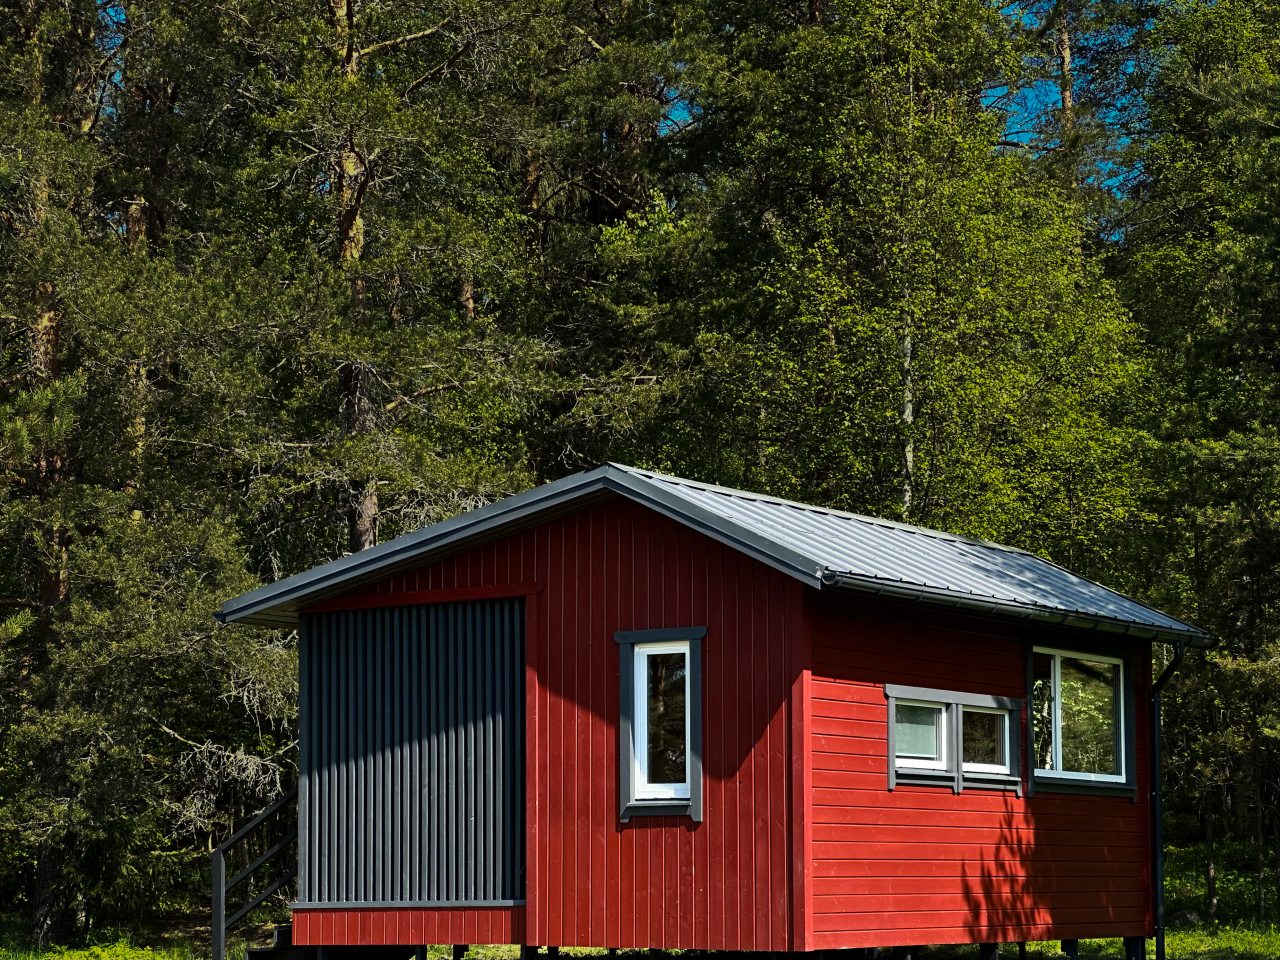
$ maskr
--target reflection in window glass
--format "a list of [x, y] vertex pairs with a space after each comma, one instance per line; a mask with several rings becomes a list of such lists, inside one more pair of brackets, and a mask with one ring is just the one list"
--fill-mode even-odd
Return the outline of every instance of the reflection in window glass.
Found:
[[895, 708], [896, 746], [896, 756], [901, 759], [924, 761], [941, 764], [943, 760], [942, 743], [942, 707], [898, 702]]
[[977, 766], [993, 769], [998, 768], [1003, 770], [1008, 768], [1007, 749], [1007, 713], [965, 708], [963, 714], [962, 739], [963, 762], [967, 766]]
[[1120, 772], [1116, 747], [1119, 665], [1079, 657], [1061, 656], [1060, 673], [1062, 764], [1064, 770], [1085, 773], [1116, 775]]
[[686, 688], [686, 654], [677, 652], [651, 654], [647, 656], [648, 725], [647, 762], [647, 780], [653, 784], [681, 784], [687, 781]]
[[1033, 744], [1035, 768], [1045, 770], [1055, 770], [1053, 733], [1054, 721], [1054, 655], [1036, 651], [1033, 656], [1033, 684], [1031, 706], [1033, 729]]

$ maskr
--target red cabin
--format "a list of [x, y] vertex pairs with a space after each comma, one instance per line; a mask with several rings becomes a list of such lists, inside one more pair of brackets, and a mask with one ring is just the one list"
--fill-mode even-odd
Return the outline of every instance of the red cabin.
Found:
[[218, 613], [221, 621], [300, 629], [299, 885], [291, 935], [296, 946], [469, 944], [778, 952], [967, 943], [1125, 937], [1134, 953], [1159, 927], [1158, 756], [1151, 645], [1208, 646], [1204, 632], [1027, 553], [980, 541], [609, 464], [523, 493], [230, 600]]

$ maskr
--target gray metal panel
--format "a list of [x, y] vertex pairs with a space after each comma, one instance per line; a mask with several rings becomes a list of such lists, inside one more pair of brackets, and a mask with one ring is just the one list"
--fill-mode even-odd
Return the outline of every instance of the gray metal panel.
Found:
[[299, 902], [315, 904], [509, 904], [523, 899], [523, 819], [524, 601], [517, 598], [307, 614], [301, 619], [300, 693]]
[[351, 556], [345, 557], [226, 602], [217, 614], [222, 621], [275, 626], [295, 623], [300, 607], [362, 584], [580, 507], [610, 492], [628, 497], [817, 588], [832, 585], [982, 611], [1058, 622], [1071, 626], [1209, 646], [1213, 642], [1205, 632], [1028, 553], [994, 544], [888, 521], [680, 479], [610, 463], [516, 495]]

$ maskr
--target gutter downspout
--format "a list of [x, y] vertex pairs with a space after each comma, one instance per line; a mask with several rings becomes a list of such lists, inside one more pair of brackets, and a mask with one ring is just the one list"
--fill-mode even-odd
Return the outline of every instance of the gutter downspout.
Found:
[[1162, 705], [1161, 696], [1164, 688], [1184, 658], [1187, 644], [1179, 640], [1175, 646], [1174, 655], [1152, 687], [1150, 695], [1150, 708], [1152, 728], [1152, 750], [1150, 795], [1152, 803], [1152, 874], [1155, 929], [1155, 960], [1166, 960], [1165, 947], [1165, 923], [1163, 833], [1162, 822], [1163, 806], [1162, 783]]

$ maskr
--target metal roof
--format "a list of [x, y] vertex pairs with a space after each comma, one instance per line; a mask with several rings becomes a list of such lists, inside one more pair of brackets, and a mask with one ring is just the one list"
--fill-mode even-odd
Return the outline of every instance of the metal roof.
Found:
[[1157, 640], [1209, 647], [1213, 641], [1207, 633], [1025, 551], [937, 531], [700, 483], [616, 464], [606, 465], [541, 486], [264, 587], [224, 603], [217, 619], [275, 626], [296, 624], [298, 608], [574, 509], [608, 494], [623, 495], [731, 546], [818, 589], [842, 588]]

